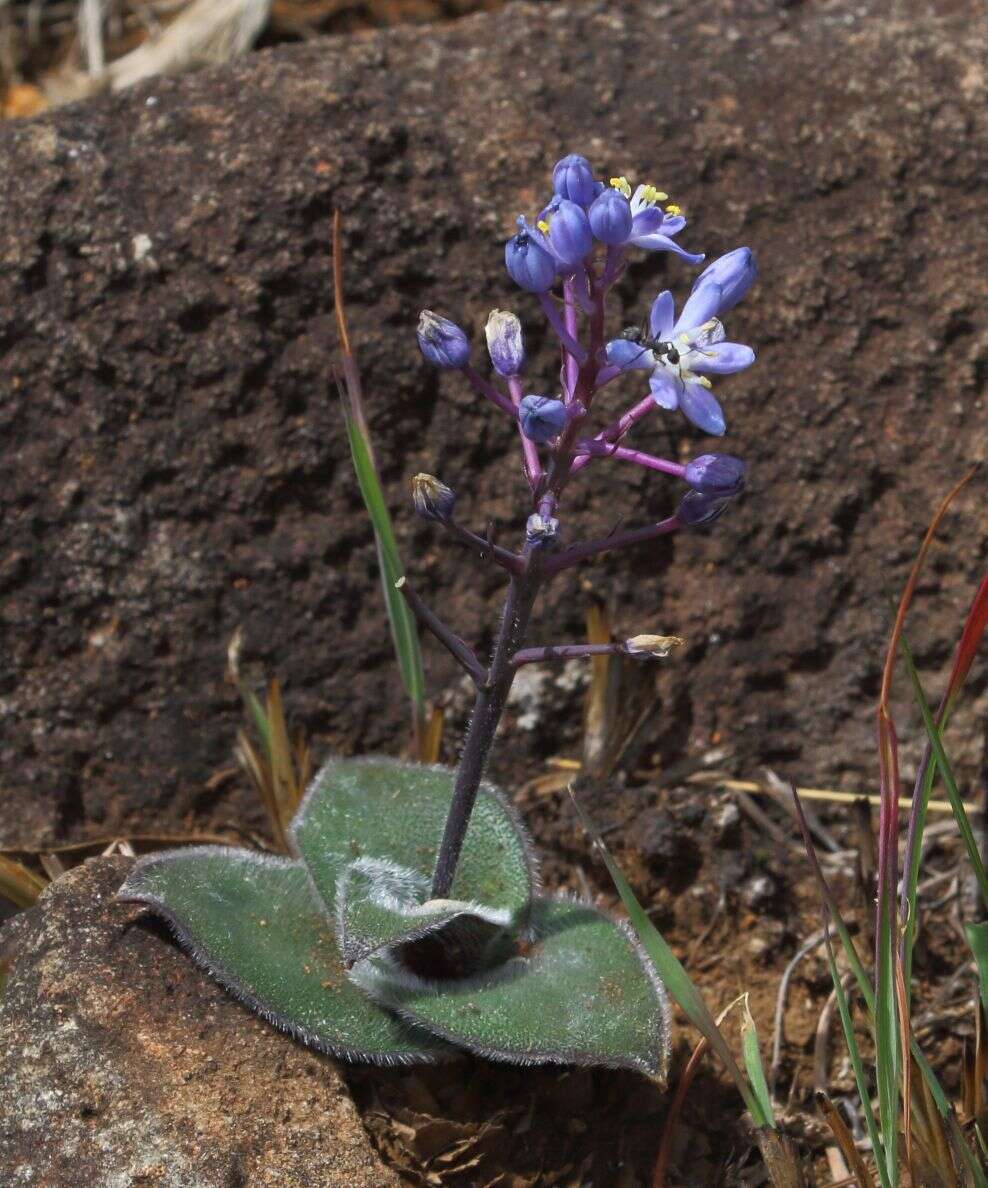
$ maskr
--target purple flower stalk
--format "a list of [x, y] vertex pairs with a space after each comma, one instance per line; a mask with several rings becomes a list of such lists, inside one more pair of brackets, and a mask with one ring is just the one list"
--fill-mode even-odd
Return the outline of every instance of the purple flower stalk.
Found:
[[[633, 635], [622, 644], [559, 644], [529, 649], [523, 646], [537, 594], [554, 576], [603, 553], [645, 545], [673, 532], [711, 524], [744, 489], [747, 468], [740, 459], [721, 453], [702, 453], [686, 464], [650, 453], [645, 442], [626, 444], [660, 410], [679, 410], [702, 431], [721, 436], [727, 427], [708, 375], [727, 375], [752, 365], [755, 353], [746, 345], [728, 341], [720, 318], [742, 299], [757, 275], [751, 250], [741, 247], [715, 260], [699, 274], [677, 319], [671, 292], [657, 295], [644, 327], [631, 327], [607, 341], [607, 299], [630, 250], [667, 251], [691, 265], [704, 259], [681, 248], [673, 239], [686, 225], [681, 210], [651, 184], [633, 187], [623, 178], [597, 179], [587, 159], [571, 153], [552, 170], [552, 190], [533, 224], [519, 216], [517, 233], [505, 244], [505, 266], [514, 283], [534, 296], [560, 349], [559, 383], [562, 398], [523, 393], [521, 374], [526, 365], [521, 323], [513, 313], [493, 310], [485, 330], [494, 375], [489, 381], [470, 366], [467, 337], [455, 324], [428, 312], [419, 324], [419, 342], [424, 355], [438, 366], [459, 369], [471, 386], [517, 425], [522, 443], [522, 465], [530, 496], [525, 533], [516, 553], [453, 520], [454, 493], [432, 476], [418, 475], [414, 485], [415, 510], [483, 558], [495, 561], [510, 577], [507, 599], [491, 657], [487, 665], [407, 586], [407, 602], [424, 626], [457, 658], [476, 684], [476, 701], [462, 753], [433, 879], [432, 896], [448, 898], [488, 753], [517, 668], [523, 664], [613, 652], [648, 658], [663, 657], [679, 639], [663, 635]], [[671, 515], [640, 527], [617, 530], [604, 538], [561, 545], [561, 505], [569, 482], [602, 462], [630, 463], [685, 487]], [[639, 370], [648, 373], [648, 392], [610, 423], [594, 425], [594, 400], [602, 386]]]

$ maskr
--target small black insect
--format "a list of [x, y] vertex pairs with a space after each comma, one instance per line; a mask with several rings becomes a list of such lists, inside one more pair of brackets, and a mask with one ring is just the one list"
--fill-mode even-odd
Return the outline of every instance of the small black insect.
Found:
[[679, 364], [681, 356], [679, 351], [672, 342], [662, 340], [649, 336], [647, 324], [642, 326], [628, 326], [621, 331], [619, 336], [622, 340], [629, 341], [641, 346], [645, 350], [650, 350], [658, 357], [674, 366]]

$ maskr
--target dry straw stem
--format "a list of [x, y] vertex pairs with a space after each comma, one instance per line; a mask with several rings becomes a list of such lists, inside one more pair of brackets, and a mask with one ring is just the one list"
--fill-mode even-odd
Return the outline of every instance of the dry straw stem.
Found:
[[[752, 781], [746, 781], [725, 778], [715, 773], [700, 772], [689, 777], [687, 782], [714, 786], [726, 791], [738, 791], [777, 798], [777, 792], [769, 786]], [[881, 798], [877, 795], [862, 793], [802, 787], [797, 787], [796, 791], [801, 799], [821, 801], [843, 804], [851, 804], [863, 800], [876, 807], [880, 806]], [[927, 809], [950, 814], [953, 810], [949, 802], [942, 800], [929, 800]], [[913, 802], [911, 797], [901, 796], [898, 800], [898, 808], [909, 811]], [[971, 803], [965, 805], [969, 814], [982, 814], [986, 811], [983, 806]]]

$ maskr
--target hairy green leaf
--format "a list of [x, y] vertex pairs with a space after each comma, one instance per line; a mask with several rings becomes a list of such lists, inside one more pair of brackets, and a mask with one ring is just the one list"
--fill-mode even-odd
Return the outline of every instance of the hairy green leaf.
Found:
[[181, 945], [221, 984], [270, 1022], [310, 1045], [340, 1057], [390, 1064], [434, 1061], [449, 1049], [380, 1008], [347, 979], [330, 921], [324, 914], [303, 866], [293, 861], [220, 847], [192, 847], [148, 856], [138, 862], [118, 894], [121, 899], [144, 903], [171, 925]]
[[440, 983], [423, 980], [391, 957], [373, 957], [354, 969], [354, 977], [367, 992], [405, 1017], [447, 1040], [487, 1058], [527, 1064], [554, 1062], [634, 1068], [664, 1083], [668, 1068], [671, 1027], [667, 993], [631, 933], [590, 905], [541, 897], [533, 904], [533, 924], [538, 940], [498, 969], [481, 976]]
[[[339, 877], [358, 858], [386, 859], [423, 876], [431, 876], [452, 794], [454, 774], [450, 769], [376, 758], [329, 761], [315, 778], [291, 826], [290, 836], [327, 907], [333, 911]], [[492, 786], [482, 784], [477, 798], [450, 897], [523, 916], [537, 884], [535, 861], [523, 828], [515, 813]]]
[[[455, 932], [455, 944], [482, 947], [492, 934], [513, 924], [512, 913], [458, 900], [433, 900], [429, 898], [430, 886], [428, 877], [387, 860], [364, 858], [349, 865], [339, 879], [336, 904], [337, 936], [343, 960], [349, 966], [382, 948], [411, 943], [430, 935], [444, 937]], [[527, 902], [522, 909], [527, 914]]]

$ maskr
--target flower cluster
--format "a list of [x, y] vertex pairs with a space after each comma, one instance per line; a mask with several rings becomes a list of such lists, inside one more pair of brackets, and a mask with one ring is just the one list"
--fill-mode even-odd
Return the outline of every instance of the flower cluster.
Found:
[[[757, 276], [752, 250], [742, 246], [716, 259], [699, 273], [679, 314], [671, 291], [659, 292], [641, 325], [629, 326], [608, 341], [604, 336], [605, 299], [624, 269], [630, 248], [669, 252], [690, 264], [700, 264], [705, 256], [687, 251], [674, 239], [687, 225], [681, 208], [650, 183], [633, 188], [624, 176], [598, 180], [586, 158], [572, 153], [552, 169], [552, 196], [533, 220], [519, 215], [517, 232], [505, 243], [505, 266], [514, 283], [535, 296], [560, 344], [562, 360], [558, 392], [530, 391], [523, 379], [527, 361], [521, 324], [515, 313], [494, 309], [486, 325], [487, 348], [495, 376], [490, 381], [471, 367], [469, 338], [458, 325], [428, 310], [422, 313], [417, 334], [423, 356], [435, 366], [462, 371], [474, 388], [517, 422], [538, 523], [557, 526], [558, 499], [567, 480], [601, 456], [619, 459], [672, 475], [690, 486], [673, 517], [661, 524], [662, 532], [710, 523], [745, 486], [745, 465], [726, 454], [703, 454], [686, 466], [624, 445], [628, 433], [651, 409], [678, 410], [699, 430], [718, 437], [726, 432], [726, 419], [710, 378], [743, 370], [755, 361], [751, 347], [728, 340], [722, 318], [743, 298]], [[625, 373], [647, 372], [648, 394], [615, 421], [593, 432], [588, 424], [596, 392]], [[527, 532], [526, 548], [559, 546], [559, 533]], [[497, 385], [498, 377], [506, 382], [507, 392]]]

